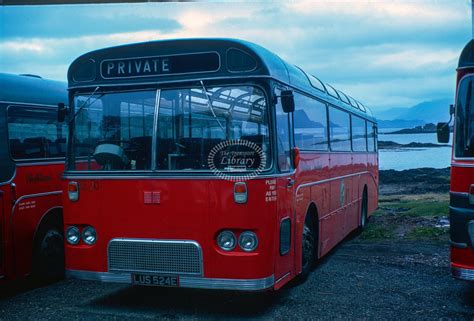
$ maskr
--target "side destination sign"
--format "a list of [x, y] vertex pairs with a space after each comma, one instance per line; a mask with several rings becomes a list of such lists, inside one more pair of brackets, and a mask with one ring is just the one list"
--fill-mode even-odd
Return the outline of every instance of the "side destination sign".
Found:
[[182, 74], [194, 73], [211, 72], [219, 70], [220, 66], [220, 57], [218, 53], [214, 52], [208, 52], [204, 53], [198, 53], [174, 55], [162, 56], [140, 57], [113, 59], [106, 59], [101, 62], [101, 74], [104, 79], [123, 78], [149, 77]]

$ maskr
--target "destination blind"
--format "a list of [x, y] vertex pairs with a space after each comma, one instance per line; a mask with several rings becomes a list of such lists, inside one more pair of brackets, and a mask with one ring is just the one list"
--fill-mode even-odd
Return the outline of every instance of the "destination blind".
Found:
[[201, 53], [178, 55], [144, 57], [140, 57], [117, 59], [110, 59], [102, 61], [101, 66], [101, 71], [102, 77], [106, 79], [113, 78], [127, 78], [144, 77], [161, 76], [177, 74], [200, 73], [217, 71], [220, 66], [220, 58], [218, 54], [214, 52], [208, 53]]

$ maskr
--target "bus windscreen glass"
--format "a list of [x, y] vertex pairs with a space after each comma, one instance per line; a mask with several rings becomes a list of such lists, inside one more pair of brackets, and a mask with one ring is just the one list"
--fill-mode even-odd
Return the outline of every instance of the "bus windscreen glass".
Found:
[[[68, 167], [73, 170], [127, 171], [140, 170], [175, 171], [197, 170], [210, 171], [213, 165], [220, 170], [242, 170], [242, 164], [233, 164], [231, 159], [224, 154], [231, 149], [234, 154], [238, 150], [245, 152], [246, 146], [235, 147], [235, 141], [244, 141], [256, 146], [266, 155], [264, 159], [269, 160], [269, 133], [266, 98], [262, 90], [253, 86], [228, 86], [220, 87], [173, 89], [168, 90], [109, 93], [93, 96], [88, 100], [88, 95], [75, 96], [76, 111], [81, 104], [85, 104], [76, 116], [74, 130], [74, 166]], [[210, 164], [209, 156], [213, 151], [221, 154], [222, 164]], [[245, 163], [243, 170], [250, 170], [262, 165], [257, 162]], [[156, 160], [153, 165], [152, 148], [152, 141], [156, 141]], [[155, 110], [158, 110], [156, 131], [154, 127]], [[155, 108], [158, 93], [159, 95], [159, 107]], [[270, 164], [264, 164], [266, 169]]]
[[455, 141], [455, 157], [474, 157], [474, 108], [473, 104], [474, 77], [470, 76], [462, 81], [459, 86], [456, 108], [456, 115], [455, 124], [456, 128]]
[[77, 113], [74, 122], [74, 141], [73, 146], [75, 161], [73, 169], [78, 170], [144, 170], [151, 169], [151, 146], [155, 109], [156, 91], [146, 91], [111, 93], [91, 96], [86, 94], [75, 96], [74, 103]]
[[[208, 100], [203, 88], [197, 88], [166, 90], [161, 91], [158, 117], [157, 170], [208, 170], [213, 166], [209, 162], [209, 156], [213, 151], [221, 154], [219, 163], [214, 163], [215, 167], [224, 170], [237, 170], [242, 165], [248, 169], [254, 169], [260, 166], [259, 161], [243, 164], [235, 162], [231, 154], [239, 151], [244, 152], [247, 146], [236, 147], [235, 141], [239, 140], [255, 144], [266, 154], [265, 159], [269, 160], [269, 132], [265, 97], [263, 91], [253, 86], [237, 86], [235, 87], [216, 87], [206, 88]], [[228, 157], [224, 157], [226, 150], [231, 152]], [[226, 146], [225, 141], [231, 145]], [[269, 164], [264, 164], [265, 169]]]

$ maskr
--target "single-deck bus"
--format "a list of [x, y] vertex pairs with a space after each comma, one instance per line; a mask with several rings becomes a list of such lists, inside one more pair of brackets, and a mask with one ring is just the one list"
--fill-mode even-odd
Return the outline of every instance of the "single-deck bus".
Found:
[[[466, 45], [461, 54], [458, 65], [457, 72], [455, 105], [450, 107], [450, 112], [454, 117], [454, 137], [451, 169], [450, 208], [449, 206], [450, 225], [451, 261], [452, 275], [457, 278], [474, 281], [474, 100], [473, 96], [474, 86], [474, 39]], [[449, 128], [448, 123], [439, 123], [438, 128], [438, 139], [442, 142], [449, 142]]]
[[32, 273], [43, 278], [57, 278], [64, 274], [63, 227], [61, 197], [61, 178], [64, 167], [64, 158], [66, 149], [67, 127], [57, 121], [57, 103], [67, 100], [67, 88], [66, 83], [48, 80], [32, 75], [0, 74], [0, 246], [0, 279], [11, 280], [24, 277]]
[[67, 117], [70, 128], [64, 186], [66, 275], [74, 278], [149, 285], [218, 289], [256, 290], [278, 289], [296, 276], [307, 277], [314, 260], [324, 255], [352, 231], [365, 225], [367, 218], [377, 207], [378, 181], [377, 126], [375, 120], [362, 103], [284, 61], [273, 53], [253, 43], [229, 39], [184, 39], [141, 43], [97, 50], [76, 58], [68, 72], [70, 107]]

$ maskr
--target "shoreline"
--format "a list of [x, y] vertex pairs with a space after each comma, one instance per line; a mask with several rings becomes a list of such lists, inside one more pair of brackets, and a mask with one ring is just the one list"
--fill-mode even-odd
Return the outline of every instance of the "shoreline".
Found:
[[450, 185], [450, 167], [438, 169], [432, 168], [424, 168], [410, 169], [398, 171], [393, 169], [389, 170], [379, 170], [379, 195], [410, 195], [414, 194], [441, 193], [449, 193]]
[[379, 139], [378, 144], [378, 148], [381, 150], [391, 150], [403, 148], [429, 148], [452, 147], [452, 145], [448, 144], [425, 143], [413, 142], [406, 144], [397, 143], [393, 141], [380, 141]]

